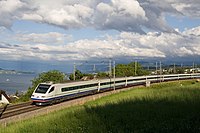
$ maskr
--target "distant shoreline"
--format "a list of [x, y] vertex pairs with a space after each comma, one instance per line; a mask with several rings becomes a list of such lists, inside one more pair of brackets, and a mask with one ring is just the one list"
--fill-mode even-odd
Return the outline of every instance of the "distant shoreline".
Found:
[[0, 68], [0, 74], [37, 74], [34, 72], [20, 71], [12, 70], [7, 70]]

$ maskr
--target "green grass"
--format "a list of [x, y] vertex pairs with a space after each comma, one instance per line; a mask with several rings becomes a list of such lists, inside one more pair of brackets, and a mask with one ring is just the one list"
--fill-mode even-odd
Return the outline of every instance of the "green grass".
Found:
[[21, 122], [9, 124], [6, 128], [2, 127], [1, 128], [0, 132], [21, 133], [25, 132], [29, 133], [34, 132], [34, 133], [55, 132], [59, 133], [70, 132], [80, 133], [81, 132], [85, 133], [89, 132], [94, 133], [104, 133], [111, 132], [109, 133], [134, 132], [138, 133], [143, 132], [187, 132], [200, 132], [200, 83], [193, 81], [181, 81], [179, 82], [165, 83], [154, 85], [148, 88], [142, 87], [104, 97], [99, 99], [95, 101], [91, 101], [81, 106], [77, 106], [69, 108], [64, 109], [47, 115], [40, 116], [30, 120], [26, 120]]

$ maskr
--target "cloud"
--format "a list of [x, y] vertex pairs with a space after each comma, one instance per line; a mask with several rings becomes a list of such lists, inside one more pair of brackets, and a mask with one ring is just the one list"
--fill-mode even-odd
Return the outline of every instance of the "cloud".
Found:
[[194, 0], [188, 0], [190, 1], [186, 0], [173, 0], [169, 2], [171, 3], [171, 5], [178, 11], [180, 12], [185, 16], [193, 17], [198, 18], [200, 18], [200, 7], [199, 9], [200, 5], [200, 1]]
[[[165, 0], [161, 1], [155, 0], [128, 0], [124, 1], [120, 0], [86, 0], [82, 1], [76, 0], [60, 0], [54, 1], [44, 0], [40, 1], [36, 0], [0, 0], [0, 32], [4, 32], [5, 28], [10, 29], [15, 20], [28, 20], [40, 23], [44, 23], [65, 29], [80, 28], [86, 28], [91, 27], [100, 30], [108, 30], [112, 29], [120, 31], [117, 36], [111, 36], [105, 39], [84, 39], [73, 42], [71, 40], [73, 36], [56, 32], [23, 34], [21, 33], [14, 35], [14, 41], [7, 41], [11, 43], [0, 42], [0, 54], [1, 58], [13, 60], [21, 60], [19, 59], [32, 60], [84, 60], [106, 58], [134, 57], [149, 58], [159, 57], [160, 58], [199, 56], [200, 54], [200, 27], [195, 28], [183, 31], [175, 30], [169, 26], [165, 19], [165, 15], [182, 16], [200, 18], [200, 2], [196, 0], [186, 1], [188, 0]], [[145, 29], [149, 29], [146, 31], [152, 31], [145, 34]]]
[[12, 25], [14, 20], [18, 19], [18, 17], [20, 17], [22, 13], [20, 12], [27, 9], [26, 8], [27, 5], [19, 0], [1, 0], [0, 3], [0, 17], [1, 21], [0, 22], [0, 26], [5, 26], [3, 27], [10, 28]]
[[120, 31], [133, 31], [141, 33], [143, 33], [145, 32], [141, 29], [141, 25], [145, 23], [148, 19], [145, 15], [145, 11], [143, 9], [139, 4], [138, 1], [132, 0], [125, 1], [121, 0], [112, 0], [111, 3], [107, 4], [108, 3], [99, 3], [97, 6], [94, 18], [94, 27], [96, 27], [98, 29], [114, 29]]
[[81, 4], [78, 2], [60, 0], [55, 2], [53, 1], [49, 2], [48, 0], [43, 0], [45, 1], [27, 1], [28, 4], [34, 6], [36, 10], [32, 12], [30, 12], [24, 13], [22, 19], [27, 20], [33, 20], [33, 21], [45, 23], [61, 27], [65, 29], [74, 28], [80, 28], [85, 26], [88, 25], [89, 21], [93, 14], [93, 9], [88, 6], [90, 5], [85, 5], [84, 2]]
[[0, 42], [0, 48], [8, 48], [12, 46], [11, 44], [4, 42]]
[[137, 2], [139, 2], [141, 6], [144, 10], [148, 19], [149, 20], [145, 22], [143, 26], [149, 29], [152, 29], [156, 31], [167, 32], [175, 32], [175, 30], [167, 24], [167, 23], [165, 19], [165, 15], [168, 14], [177, 15], [175, 14], [180, 14], [176, 9], [172, 7], [171, 3], [168, 2], [170, 1], [164, 0], [165, 1], [153, 0], [141, 0]]
[[7, 28], [1, 27], [0, 28], [0, 34], [4, 32], [6, 29]]
[[48, 33], [42, 33], [38, 34], [40, 33], [23, 34], [17, 34], [15, 38], [19, 41], [27, 43], [36, 43], [49, 44], [53, 45], [58, 44], [60, 44], [58, 45], [66, 43], [67, 41], [71, 41], [73, 39], [72, 35], [60, 34], [62, 33], [54, 32], [50, 32]]
[[165, 19], [165, 14], [193, 17], [200, 18], [200, 2], [194, 0], [190, 1], [182, 0], [165, 0], [161, 1], [155, 0], [112, 0], [105, 1], [97, 0], [86, 0], [82, 1], [76, 0], [62, 0], [54, 1], [44, 0], [40, 1], [36, 0], [32, 0], [28, 1], [24, 0], [2, 0], [0, 3], [0, 20], [1, 18], [0, 26], [10, 28], [15, 20], [30, 20], [35, 22], [44, 23], [60, 27], [66, 29], [91, 27], [102, 30], [107, 30], [112, 29], [120, 31], [132, 32], [136, 32], [141, 34], [145, 33], [144, 28], [152, 30], [157, 31], [172, 33], [176, 31], [168, 25]]
[[141, 58], [145, 59], [150, 58], [164, 58], [162, 59], [178, 57], [182, 58], [189, 57], [195, 57], [200, 55], [200, 44], [199, 46], [200, 38], [200, 26], [192, 29], [187, 30], [178, 34], [172, 33], [167, 33], [149, 32], [148, 34], [142, 35], [137, 33], [129, 32], [123, 32], [116, 36], [110, 36], [109, 38], [101, 40], [102, 39], [96, 39], [90, 40], [86, 39], [80, 40], [73, 42], [68, 43], [64, 45], [51, 45], [43, 43], [39, 43], [29, 44], [25, 39], [23, 45], [21, 44], [14, 45], [5, 43], [4, 42], [0, 43], [0, 56], [5, 59], [16, 60], [16, 59], [21, 60], [43, 60], [62, 61], [85, 60], [112, 58], [116, 59], [122, 57]]
[[187, 35], [200, 36], [200, 26], [198, 27], [197, 27], [184, 31], [183, 34], [187, 36]]

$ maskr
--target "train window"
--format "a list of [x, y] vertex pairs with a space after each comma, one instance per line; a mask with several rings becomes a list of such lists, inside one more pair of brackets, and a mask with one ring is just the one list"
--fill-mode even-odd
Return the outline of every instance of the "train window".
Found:
[[104, 82], [106, 83], [101, 83], [101, 85], [108, 85], [114, 82]]
[[98, 84], [90, 84], [88, 85], [76, 86], [64, 88], [61, 89], [62, 92], [67, 91], [69, 91], [79, 89], [87, 88], [91, 87], [98, 86]]
[[72, 87], [68, 87], [66, 88], [62, 88], [61, 90], [62, 92], [74, 90], [76, 88]]
[[35, 93], [40, 93], [45, 94], [51, 85], [40, 84], [35, 91]]
[[128, 81], [128, 82], [136, 80], [137, 79], [130, 79], [126, 81]]
[[49, 92], [49, 93], [53, 92], [55, 87], [52, 87]]
[[66, 91], [66, 88], [61, 88], [62, 93], [63, 92]]
[[126, 81], [124, 80], [120, 80], [122, 81], [117, 81], [114, 83], [122, 83]]
[[70, 91], [71, 90], [75, 90], [77, 88], [75, 87], [68, 87], [70, 88], [66, 89]]
[[83, 88], [87, 88], [91, 87], [98, 86], [98, 84], [87, 84], [89, 85], [84, 85], [80, 86], [81, 90]]

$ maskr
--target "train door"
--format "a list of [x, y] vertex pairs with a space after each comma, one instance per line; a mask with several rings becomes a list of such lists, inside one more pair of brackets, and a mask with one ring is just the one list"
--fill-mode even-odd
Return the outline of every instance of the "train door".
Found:
[[54, 100], [55, 96], [55, 87], [54, 86], [49, 90], [48, 94], [49, 98], [53, 98]]

